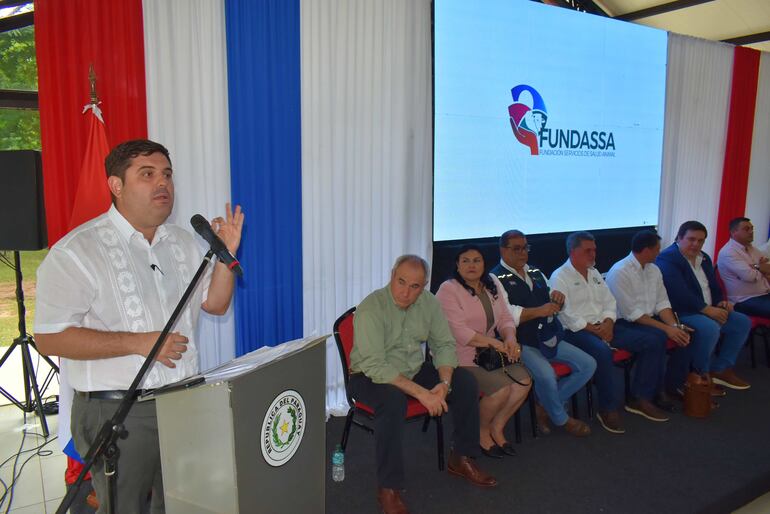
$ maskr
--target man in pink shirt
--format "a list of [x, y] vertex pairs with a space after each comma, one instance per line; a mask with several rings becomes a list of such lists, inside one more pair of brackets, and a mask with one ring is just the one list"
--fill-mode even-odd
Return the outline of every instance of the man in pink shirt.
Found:
[[735, 303], [735, 310], [748, 315], [766, 317], [770, 317], [770, 260], [751, 244], [754, 238], [754, 228], [750, 220], [744, 216], [731, 220], [729, 226], [731, 238], [720, 251], [718, 257], [718, 269], [725, 286], [729, 300]]

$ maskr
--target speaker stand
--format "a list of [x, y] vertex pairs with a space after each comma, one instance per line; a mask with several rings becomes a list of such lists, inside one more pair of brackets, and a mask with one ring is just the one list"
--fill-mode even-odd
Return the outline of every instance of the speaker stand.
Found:
[[[22, 283], [22, 271], [19, 251], [14, 251], [14, 266], [3, 256], [3, 260], [10, 266], [15, 269], [16, 285], [16, 297], [19, 320], [18, 325], [19, 335], [10, 346], [0, 360], [0, 369], [17, 347], [21, 352], [24, 386], [24, 397], [23, 401], [16, 398], [4, 388], [0, 386], [0, 393], [24, 412], [36, 412], [40, 419], [44, 438], [49, 436], [48, 426], [43, 408], [42, 397], [48, 387], [59, 370], [58, 366], [47, 356], [40, 354], [36, 347], [33, 337], [27, 333], [25, 318], [26, 313]], [[32, 360], [32, 349], [51, 367], [47, 374], [42, 386], [38, 386], [37, 375]]]

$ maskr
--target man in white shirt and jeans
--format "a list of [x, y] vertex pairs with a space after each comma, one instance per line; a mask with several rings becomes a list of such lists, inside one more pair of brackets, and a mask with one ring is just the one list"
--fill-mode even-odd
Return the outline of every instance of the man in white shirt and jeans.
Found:
[[658, 339], [635, 327], [615, 324], [617, 316], [616, 301], [599, 272], [595, 269], [596, 247], [594, 236], [588, 232], [576, 232], [569, 235], [566, 242], [569, 259], [553, 273], [550, 280], [553, 288], [563, 292], [565, 296], [565, 304], [558, 316], [566, 330], [564, 339], [596, 359], [597, 367], [594, 377], [598, 392], [598, 418], [603, 428], [612, 433], [619, 434], [625, 433], [619, 411], [621, 400], [616, 392], [614, 377], [613, 352], [615, 348], [624, 349], [634, 354], [637, 368], [633, 391], [635, 398], [629, 406], [631, 412], [639, 413], [654, 421], [668, 421], [668, 416], [652, 403], [652, 395], [659, 382], [660, 366], [665, 354], [665, 348]]
[[[61, 356], [67, 365], [69, 381], [76, 391], [72, 409], [72, 431], [77, 451], [84, 456], [104, 423], [112, 416], [202, 260], [201, 252], [191, 233], [177, 226], [165, 223], [174, 204], [174, 186], [169, 153], [163, 145], [145, 140], [134, 140], [117, 145], [106, 158], [105, 165], [113, 203], [108, 211], [73, 230], [53, 246], [38, 271], [35, 338], [42, 354]], [[119, 455], [115, 511], [122, 514], [141, 513], [152, 490], [152, 512], [164, 512], [164, 507], [155, 401], [136, 403], [125, 422], [128, 438], [118, 440]], [[234, 288], [234, 277], [224, 264], [218, 263], [201, 280], [139, 387], [146, 391], [186, 378], [198, 371], [198, 352], [195, 331], [200, 310], [220, 316], [228, 310]], [[212, 227], [233, 255], [240, 245], [243, 214], [238, 206], [233, 214], [228, 203], [226, 219], [216, 218]], [[101, 505], [107, 505], [107, 484], [101, 459], [92, 468], [93, 484]]]
[[[690, 329], [681, 325], [671, 307], [660, 270], [654, 263], [661, 249], [660, 236], [652, 230], [643, 230], [634, 235], [631, 243], [632, 251], [628, 256], [614, 264], [607, 275], [606, 281], [617, 302], [619, 319], [616, 323], [632, 326], [648, 333], [659, 341], [664, 347], [669, 338], [679, 347], [687, 347], [690, 343]], [[673, 412], [674, 407], [659, 381], [655, 390], [657, 406]], [[665, 366], [665, 353], [658, 366], [661, 373]], [[674, 389], [680, 384], [670, 384], [670, 389]], [[633, 411], [626, 405], [626, 410]]]

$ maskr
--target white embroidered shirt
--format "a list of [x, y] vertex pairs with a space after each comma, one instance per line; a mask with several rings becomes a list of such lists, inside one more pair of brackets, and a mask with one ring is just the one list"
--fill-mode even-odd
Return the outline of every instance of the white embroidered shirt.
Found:
[[[201, 262], [202, 254], [192, 235], [177, 225], [166, 224], [159, 226], [151, 244], [112, 206], [107, 212], [74, 229], [53, 246], [38, 270], [37, 295], [34, 329], [35, 333], [59, 333], [70, 327], [81, 327], [104, 331], [150, 332], [161, 331]], [[188, 349], [173, 369], [155, 361], [140, 388], [155, 388], [195, 374], [198, 370], [196, 327], [202, 304], [206, 298], [211, 277], [210, 265], [172, 329], [189, 338]], [[79, 391], [127, 389], [144, 360], [139, 354], [95, 360], [65, 359], [69, 384]]]

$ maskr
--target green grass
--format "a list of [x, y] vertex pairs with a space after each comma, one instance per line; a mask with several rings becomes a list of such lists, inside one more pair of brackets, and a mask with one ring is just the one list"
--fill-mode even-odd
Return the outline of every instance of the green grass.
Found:
[[[42, 261], [49, 251], [46, 248], [45, 250], [20, 252], [20, 258], [22, 265], [22, 272], [25, 283], [28, 280], [34, 280], [36, 275], [36, 271]], [[0, 263], [0, 284], [8, 282], [15, 284], [15, 271], [3, 263]], [[4, 250], [3, 254], [13, 263], [13, 252]]]
[[[3, 262], [0, 262], [0, 346], [9, 346], [19, 334], [18, 327], [18, 314], [15, 293], [15, 271]], [[21, 252], [20, 257], [22, 266], [23, 284], [23, 290], [25, 300], [27, 332], [32, 333], [34, 316], [35, 300], [36, 271], [42, 260], [47, 254], [48, 250], [41, 250], [32, 252]], [[6, 257], [13, 263], [13, 252], [3, 252]]]

